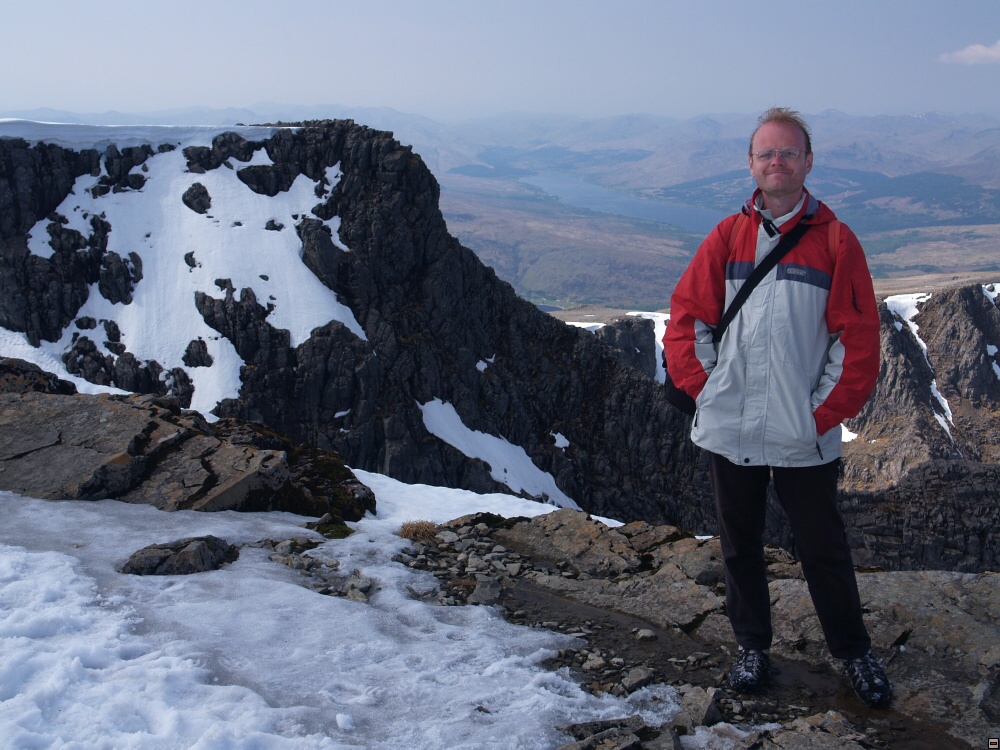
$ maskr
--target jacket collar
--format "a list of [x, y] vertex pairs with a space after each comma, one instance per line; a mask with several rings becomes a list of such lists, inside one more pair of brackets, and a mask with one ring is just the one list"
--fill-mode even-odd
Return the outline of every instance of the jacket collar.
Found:
[[785, 234], [801, 221], [812, 222], [820, 211], [822, 204], [803, 187], [805, 198], [798, 212], [779, 227], [766, 219], [761, 215], [759, 207], [761, 191], [758, 187], [744, 205], [742, 212], [751, 218], [754, 222], [754, 226], [758, 228], [762, 221], [766, 221], [770, 226], [766, 227], [770, 236], [774, 236], [772, 232]]

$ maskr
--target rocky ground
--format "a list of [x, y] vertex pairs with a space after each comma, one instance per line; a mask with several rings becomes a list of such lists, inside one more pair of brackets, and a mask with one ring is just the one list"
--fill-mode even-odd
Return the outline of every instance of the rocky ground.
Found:
[[[613, 530], [580, 511], [562, 510], [529, 521], [476, 513], [439, 526], [426, 522], [406, 523], [399, 533], [411, 540], [395, 562], [434, 574], [438, 585], [410, 589], [413, 597], [438, 606], [492, 606], [511, 622], [565, 633], [578, 639], [578, 645], [559, 651], [546, 666], [570, 671], [588, 692], [625, 695], [655, 683], [677, 687], [681, 708], [669, 726], [647, 726], [640, 716], [561, 727], [568, 740], [559, 750], [657, 750], [684, 747], [689, 736], [701, 747], [735, 749], [901, 748], [959, 750], [984, 746], [1000, 725], [1000, 655], [996, 626], [1000, 603], [996, 574], [861, 572], [859, 579], [869, 627], [897, 692], [892, 707], [870, 711], [855, 697], [837, 662], [823, 656], [824, 647], [794, 559], [777, 547], [768, 550], [777, 635], [772, 651], [775, 672], [768, 692], [758, 695], [741, 695], [729, 688], [724, 677], [735, 648], [721, 612], [725, 586], [719, 579], [718, 539], [698, 539], [675, 528], [636, 523]], [[379, 582], [361, 570], [343, 571], [334, 555], [312, 556], [318, 540], [304, 537], [253, 543], [270, 550], [270, 560], [302, 572], [301, 583], [321, 595], [345, 597], [364, 603], [379, 591]], [[192, 573], [215, 568], [239, 554], [221, 540], [206, 536], [138, 550], [122, 571], [139, 574]], [[306, 525], [320, 531], [327, 518]]]
[[[739, 695], [723, 679], [735, 646], [725, 628], [717, 540], [698, 540], [672, 527], [654, 527], [638, 522], [614, 531], [576, 511], [559, 511], [534, 520], [506, 521], [487, 514], [455, 520], [416, 540], [398, 562], [435, 573], [441, 587], [413, 595], [445, 605], [478, 604], [494, 606], [510, 621], [562, 631], [580, 637], [580, 648], [562, 650], [549, 666], [574, 670], [585, 690], [623, 694], [655, 682], [677, 686], [683, 698], [683, 709], [672, 727], [645, 727], [634, 717], [630, 726], [595, 726], [567, 733], [584, 735], [565, 748], [676, 748], [683, 734], [710, 732], [713, 745], [740, 748], [967, 748], [985, 746], [991, 728], [1000, 726], [1000, 705], [994, 692], [1000, 679], [1000, 653], [993, 645], [998, 601], [996, 576], [919, 573], [925, 581], [886, 582], [883, 577], [906, 574], [869, 573], [860, 575], [870, 629], [896, 687], [897, 698], [889, 710], [868, 710], [854, 695], [837, 662], [826, 658], [815, 618], [801, 602], [804, 586], [795, 562], [780, 549], [769, 550], [777, 636], [773, 654], [776, 671], [773, 687], [761, 696]], [[902, 608], [928, 606], [937, 611], [938, 622], [905, 619]], [[978, 628], [968, 618], [982, 618], [979, 651], [960, 639]], [[945, 589], [956, 583], [971, 587], [966, 600], [951, 599]], [[884, 592], [880, 603], [871, 601], [873, 584]], [[618, 600], [607, 599], [609, 588], [619, 589]]]

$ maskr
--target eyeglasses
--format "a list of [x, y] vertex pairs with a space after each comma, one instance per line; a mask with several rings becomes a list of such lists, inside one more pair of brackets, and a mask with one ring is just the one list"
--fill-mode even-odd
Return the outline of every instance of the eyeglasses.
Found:
[[797, 159], [803, 153], [802, 149], [791, 147], [787, 147], [779, 150], [772, 149], [753, 153], [754, 158], [764, 161], [772, 161], [776, 156], [780, 156], [783, 160], [790, 161]]

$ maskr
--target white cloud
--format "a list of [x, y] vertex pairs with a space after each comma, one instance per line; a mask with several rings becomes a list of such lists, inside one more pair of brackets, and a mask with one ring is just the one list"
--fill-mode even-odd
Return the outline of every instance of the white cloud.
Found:
[[980, 44], [974, 44], [957, 51], [940, 55], [938, 60], [948, 63], [958, 63], [970, 65], [996, 63], [1000, 63], [1000, 39], [990, 47]]

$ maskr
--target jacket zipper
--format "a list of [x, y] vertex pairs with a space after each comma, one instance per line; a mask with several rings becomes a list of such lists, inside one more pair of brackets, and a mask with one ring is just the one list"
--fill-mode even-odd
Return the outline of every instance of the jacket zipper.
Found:
[[825, 458], [821, 449], [818, 440], [816, 443], [816, 449], [821, 459], [821, 460], [825, 460]]

